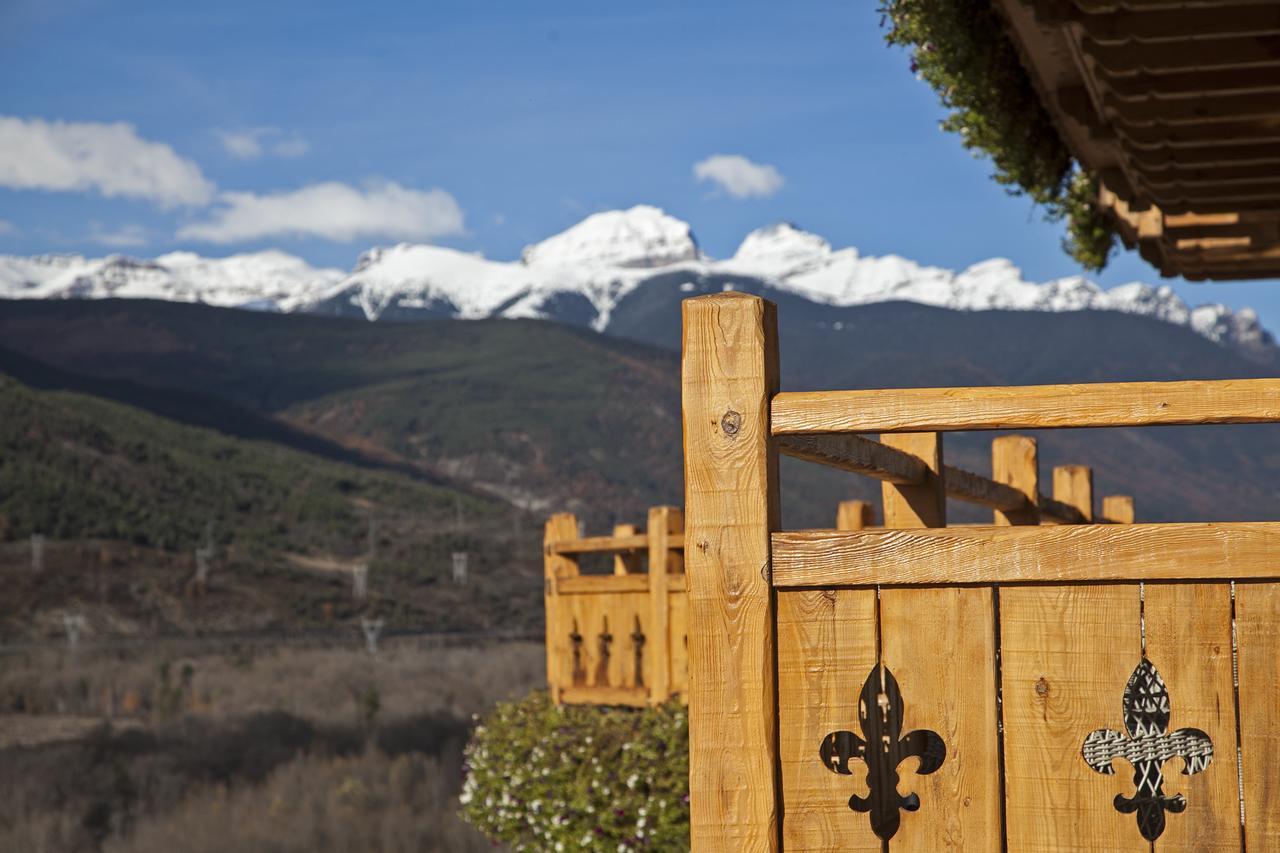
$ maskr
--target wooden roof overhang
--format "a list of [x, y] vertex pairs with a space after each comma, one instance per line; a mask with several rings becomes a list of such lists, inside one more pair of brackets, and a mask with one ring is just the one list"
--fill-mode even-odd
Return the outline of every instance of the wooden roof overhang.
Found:
[[1280, 2], [1272, 0], [993, 0], [1006, 16], [1012, 38], [1067, 147], [1103, 184], [1100, 201], [1113, 215], [1123, 241], [1164, 274], [1193, 280], [1280, 277]]

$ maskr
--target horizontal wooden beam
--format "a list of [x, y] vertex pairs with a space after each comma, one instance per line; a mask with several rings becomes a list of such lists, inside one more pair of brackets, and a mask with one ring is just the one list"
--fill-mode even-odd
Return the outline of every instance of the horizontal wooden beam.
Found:
[[644, 687], [582, 686], [566, 686], [561, 689], [560, 698], [562, 703], [573, 704], [585, 704], [631, 706], [646, 706], [648, 699], [648, 690]]
[[946, 464], [943, 470], [943, 478], [947, 497], [1005, 512], [1011, 512], [1024, 508], [1028, 502], [1026, 496], [1019, 490], [986, 477], [963, 470]]
[[1135, 39], [1146, 42], [1164, 40], [1180, 41], [1191, 35], [1204, 37], [1253, 36], [1280, 32], [1280, 17], [1273, 6], [1259, 3], [1235, 5], [1223, 3], [1196, 7], [1177, 8], [1157, 7], [1144, 11], [1117, 11], [1095, 14], [1078, 11], [1068, 16], [1071, 21], [1080, 25], [1092, 40], [1101, 43], [1123, 45]]
[[1039, 495], [1037, 503], [1042, 520], [1052, 523], [1061, 524], [1084, 524], [1088, 520], [1077, 508], [1048, 496]]
[[772, 575], [775, 588], [890, 585], [1025, 584], [1177, 580], [1280, 580], [1280, 522], [1197, 524], [1094, 524], [1063, 526], [1032, 526], [784, 532], [772, 534]]
[[1265, 66], [1252, 68], [1207, 70], [1167, 73], [1141, 73], [1121, 76], [1108, 74], [1104, 69], [1099, 69], [1096, 78], [1105, 90], [1122, 98], [1133, 100], [1143, 100], [1154, 97], [1183, 96], [1197, 94], [1223, 94], [1272, 90], [1280, 88], [1280, 66]]
[[1204, 70], [1266, 66], [1277, 64], [1277, 53], [1272, 39], [1247, 36], [1201, 39], [1187, 39], [1174, 43], [1160, 43], [1132, 42], [1124, 44], [1102, 43], [1086, 37], [1081, 42], [1081, 50], [1112, 75], [1147, 72]]
[[562, 554], [627, 551], [632, 550], [642, 550], [648, 548], [648, 537], [644, 533], [627, 536], [607, 536], [587, 537], [559, 542], [549, 543], [546, 547], [549, 553]]
[[[644, 572], [624, 575], [579, 575], [558, 579], [556, 592], [561, 595], [590, 594], [649, 593], [649, 577]], [[684, 575], [680, 573], [668, 573], [668, 587], [669, 591], [682, 592], [686, 589]]]
[[779, 393], [773, 398], [771, 428], [775, 435], [831, 433], [877, 433], [1099, 427], [1280, 422], [1280, 379], [1262, 379], [944, 388]]
[[786, 436], [778, 439], [778, 450], [784, 455], [876, 478], [885, 482], [903, 485], [919, 484], [924, 478], [927, 470], [924, 461], [915, 456], [858, 435], [833, 435], [816, 436]]

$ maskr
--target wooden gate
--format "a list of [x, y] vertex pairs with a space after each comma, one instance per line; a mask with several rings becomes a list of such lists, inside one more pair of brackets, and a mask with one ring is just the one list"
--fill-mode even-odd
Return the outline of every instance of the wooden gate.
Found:
[[[1094, 517], [1090, 480], [1080, 469], [1055, 469], [1052, 499], [1040, 497], [1032, 444], [1015, 436], [997, 440], [992, 479], [950, 470], [942, 458], [947, 431], [1280, 422], [1280, 380], [779, 393], [775, 308], [757, 297], [727, 293], [685, 301], [682, 375], [685, 442], [692, 840], [695, 850], [1123, 851], [1280, 849], [1280, 523], [1134, 524], [1123, 501], [1103, 508], [1115, 525]], [[886, 528], [837, 531], [779, 531], [778, 452], [877, 476], [884, 481]], [[991, 526], [946, 527], [946, 500], [962, 485], [999, 501]], [[1076, 525], [1043, 524], [1048, 514], [1079, 513]]]

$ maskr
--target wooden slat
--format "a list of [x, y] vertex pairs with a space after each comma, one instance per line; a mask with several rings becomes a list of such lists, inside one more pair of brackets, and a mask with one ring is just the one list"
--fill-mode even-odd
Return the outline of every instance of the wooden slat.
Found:
[[646, 592], [650, 586], [646, 575], [635, 574], [633, 575], [581, 575], [564, 578], [559, 581], [558, 590], [560, 595], [568, 595]]
[[[1082, 759], [1081, 748], [1086, 735], [1099, 728], [1123, 729], [1122, 698], [1126, 683], [1141, 659], [1138, 587], [1134, 585], [1002, 589], [1000, 598], [1006, 807], [1008, 850], [1023, 853], [1088, 853], [1119, 851], [1150, 853], [1151, 846], [1139, 833], [1133, 816], [1119, 813], [1112, 802], [1117, 794], [1133, 794], [1132, 773], [1121, 767], [1111, 777], [1093, 771]], [[1009, 528], [1027, 530], [1041, 536], [1066, 528]]]
[[946, 523], [946, 495], [942, 474], [944, 468], [942, 438], [936, 432], [884, 436], [881, 441], [888, 447], [900, 450], [922, 460], [926, 468], [925, 476], [915, 483], [904, 486], [882, 481], [882, 503], [886, 527], [944, 527]]
[[987, 507], [996, 510], [1017, 511], [1027, 506], [1027, 499], [1019, 490], [986, 477], [948, 465], [944, 469], [943, 475], [947, 497]]
[[668, 645], [671, 652], [671, 688], [672, 692], [687, 700], [688, 686], [688, 642], [687, 595], [684, 590], [683, 576], [678, 590], [673, 588], [669, 594], [669, 624]]
[[1038, 474], [1038, 452], [1036, 440], [1025, 436], [1012, 435], [995, 438], [992, 443], [992, 463], [993, 479], [1016, 490], [1023, 499], [1022, 506], [1007, 510], [995, 508], [993, 521], [998, 526], [1007, 526], [1039, 523], [1038, 497], [1039, 493]]
[[1071, 508], [1080, 515], [1085, 523], [1091, 523], [1094, 517], [1093, 502], [1093, 478], [1092, 469], [1086, 466], [1074, 465], [1064, 465], [1053, 468], [1053, 500]]
[[782, 845], [786, 851], [882, 851], [882, 846], [866, 815], [853, 812], [847, 803], [853, 794], [868, 795], [865, 777], [858, 773], [848, 777], [831, 771], [819, 759], [819, 746], [828, 733], [845, 729], [860, 734], [857, 706], [862, 685], [876, 663], [875, 596], [874, 591], [816, 590], [779, 593], [777, 606], [779, 741], [784, 812]]
[[678, 509], [666, 506], [650, 508], [647, 524], [650, 547], [648, 558], [648, 589], [651, 609], [649, 639], [646, 655], [651, 673], [649, 683], [651, 703], [662, 703], [670, 698], [672, 691], [670, 629], [670, 582], [671, 572], [682, 568], [680, 555], [671, 549], [670, 536], [682, 530], [683, 516]]
[[780, 439], [778, 443], [779, 452], [789, 456], [873, 477], [890, 483], [909, 484], [919, 483], [925, 475], [925, 463], [910, 454], [898, 452], [890, 446], [856, 435], [826, 435], [822, 436], [797, 436]]
[[1280, 522], [1239, 522], [1031, 527], [971, 527], [930, 530], [796, 531], [773, 534], [773, 579], [778, 588], [815, 587], [843, 585], [1000, 584], [1149, 580], [1280, 579]]
[[777, 735], [773, 596], [769, 585], [770, 533], [779, 526], [776, 447], [769, 434], [769, 402], [778, 389], [777, 322], [773, 304], [746, 294], [730, 292], [683, 301], [682, 385], [686, 500], [686, 569], [689, 587], [689, 695], [691, 844], [694, 851], [773, 851], [778, 849]]
[[1053, 498], [1041, 495], [1038, 500], [1038, 511], [1042, 522], [1062, 524], [1083, 524], [1087, 522], [1083, 514], [1071, 506]]
[[917, 793], [922, 803], [918, 812], [903, 815], [901, 828], [890, 844], [891, 851], [915, 851], [919, 853], [1000, 851], [1002, 837], [999, 752], [997, 725], [994, 620], [991, 588], [884, 589], [881, 601], [883, 660], [898, 682], [905, 701], [903, 733], [920, 728], [935, 730], [946, 743], [947, 758], [936, 772], [922, 776], [913, 774], [911, 761], [902, 766], [899, 791]]
[[1280, 850], [1280, 731], [1280, 629], [1280, 584], [1238, 584], [1236, 588], [1236, 618], [1238, 650], [1240, 718], [1246, 846], [1249, 852]]
[[643, 534], [626, 536], [603, 536], [579, 538], [548, 543], [547, 548], [553, 554], [574, 554], [600, 552], [610, 552], [634, 550], [647, 550], [648, 544], [647, 536]]
[[[642, 555], [634, 551], [615, 553], [614, 558], [614, 575], [625, 575], [640, 572], [642, 564]], [[624, 539], [634, 537], [639, 533], [635, 524], [617, 524], [612, 531], [614, 539]]]
[[[562, 701], [562, 688], [569, 684], [569, 659], [565, 656], [570, 654], [568, 636], [570, 632], [562, 613], [559, 586], [579, 573], [577, 559], [552, 552], [551, 548], [544, 548], [544, 598], [546, 667], [548, 685], [552, 701], [558, 703]], [[550, 516], [544, 527], [544, 542], [564, 542], [578, 536], [578, 521], [572, 514], [562, 513]]]
[[1162, 676], [1169, 693], [1171, 709], [1169, 732], [1186, 726], [1201, 729], [1211, 738], [1215, 754], [1208, 768], [1191, 776], [1181, 774], [1181, 762], [1170, 762], [1165, 768], [1165, 793], [1169, 796], [1184, 794], [1187, 804], [1185, 812], [1167, 817], [1166, 830], [1155, 846], [1163, 850], [1240, 851], [1241, 839], [1236, 759], [1236, 727], [1232, 659], [1231, 591], [1228, 583], [1212, 584], [1147, 584], [1145, 594], [1146, 655]]
[[875, 511], [874, 506], [870, 501], [854, 500], [848, 500], [839, 502], [837, 513], [836, 524], [836, 530], [860, 530], [875, 525]]
[[588, 704], [642, 707], [646, 704], [648, 693], [646, 689], [633, 687], [567, 686], [562, 692], [562, 702], [569, 704]]
[[772, 431], [779, 435], [815, 433], [871, 433], [1204, 424], [1280, 422], [1280, 379], [1248, 379], [1238, 380], [1114, 383], [1059, 385], [780, 393], [772, 400]]
[[1102, 513], [1106, 523], [1131, 524], [1135, 521], [1134, 499], [1130, 496], [1113, 495], [1103, 497]]

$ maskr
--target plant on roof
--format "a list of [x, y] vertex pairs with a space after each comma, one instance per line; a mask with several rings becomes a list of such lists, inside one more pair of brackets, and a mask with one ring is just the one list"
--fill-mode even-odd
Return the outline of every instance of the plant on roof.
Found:
[[1026, 195], [1046, 210], [1046, 219], [1067, 221], [1064, 251], [1089, 270], [1101, 270], [1106, 264], [1116, 238], [1113, 227], [1095, 203], [1097, 181], [1073, 163], [1073, 159], [1041, 101], [991, 0], [884, 0], [880, 9], [887, 27], [886, 42], [911, 50], [911, 70], [933, 87], [948, 112], [941, 128], [959, 135], [965, 148], [991, 158], [995, 168], [994, 179], [1014, 195]]

